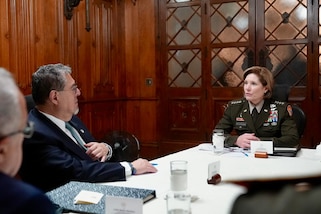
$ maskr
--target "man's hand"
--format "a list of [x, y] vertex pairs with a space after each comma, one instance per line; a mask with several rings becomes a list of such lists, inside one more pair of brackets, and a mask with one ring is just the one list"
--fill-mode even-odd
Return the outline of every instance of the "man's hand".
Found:
[[149, 161], [145, 159], [140, 158], [132, 162], [133, 167], [136, 169], [136, 174], [153, 173], [157, 172], [157, 169], [150, 163], [149, 162]]
[[100, 160], [101, 162], [105, 162], [106, 160], [107, 155], [109, 152], [109, 150], [104, 143], [92, 142], [88, 143], [85, 144], [85, 145], [87, 148], [87, 152], [86, 150], [87, 155], [88, 155], [94, 160]]

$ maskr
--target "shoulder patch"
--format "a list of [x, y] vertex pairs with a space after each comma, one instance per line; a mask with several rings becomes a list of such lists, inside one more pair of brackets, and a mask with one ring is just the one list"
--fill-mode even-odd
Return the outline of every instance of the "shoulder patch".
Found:
[[293, 114], [292, 107], [293, 106], [289, 105], [287, 106], [287, 110], [290, 116], [294, 115]]
[[228, 103], [223, 105], [224, 110], [225, 112], [228, 107], [229, 106]]
[[285, 102], [278, 101], [274, 101], [275, 104], [280, 105], [285, 105]]
[[229, 103], [232, 105], [239, 104], [243, 103], [243, 100], [234, 100]]

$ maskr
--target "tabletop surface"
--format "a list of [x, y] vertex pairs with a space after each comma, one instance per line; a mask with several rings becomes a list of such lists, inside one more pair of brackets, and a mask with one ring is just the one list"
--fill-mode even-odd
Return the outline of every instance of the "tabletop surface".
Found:
[[[316, 176], [321, 176], [321, 156], [316, 154], [316, 150], [310, 149], [301, 149], [296, 157], [286, 157], [270, 156], [266, 159], [256, 158], [250, 153], [246, 153], [241, 150], [236, 150], [226, 149], [224, 153], [220, 155], [214, 154], [210, 145], [202, 144], [195, 147], [162, 157], [151, 161], [157, 168], [159, 172], [155, 173], [133, 176], [129, 177], [127, 181], [103, 183], [107, 185], [114, 185], [152, 189], [156, 190], [156, 198], [148, 202], [143, 205], [143, 212], [146, 214], [152, 213], [161, 214], [166, 213], [166, 203], [165, 196], [170, 190], [170, 161], [175, 160], [188, 160], [188, 187], [187, 192], [194, 196], [197, 200], [191, 203], [192, 214], [198, 214], [214, 213], [210, 210], [215, 210], [215, 213], [230, 213], [234, 200], [240, 195], [247, 192], [245, 187], [235, 184], [231, 181], [263, 179], [267, 180], [274, 179], [286, 179]], [[220, 173], [223, 181], [217, 185], [211, 185], [207, 183], [208, 173], [208, 164], [216, 161], [220, 161]]]

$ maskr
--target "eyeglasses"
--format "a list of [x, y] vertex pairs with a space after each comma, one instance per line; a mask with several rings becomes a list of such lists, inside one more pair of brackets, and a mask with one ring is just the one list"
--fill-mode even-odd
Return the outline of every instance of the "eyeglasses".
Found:
[[15, 131], [8, 134], [0, 137], [0, 141], [1, 140], [7, 137], [8, 137], [21, 133], [23, 133], [25, 139], [26, 138], [31, 138], [34, 132], [34, 123], [30, 121], [29, 121], [24, 129], [22, 130]]
[[78, 88], [78, 85], [73, 85], [70, 89], [60, 90], [58, 91], [71, 91], [75, 94], [77, 94], [77, 91], [81, 89]]

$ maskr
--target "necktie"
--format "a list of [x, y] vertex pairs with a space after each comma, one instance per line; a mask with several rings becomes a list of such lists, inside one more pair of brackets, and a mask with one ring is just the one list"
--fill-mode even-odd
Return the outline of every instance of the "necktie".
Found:
[[252, 118], [254, 125], [258, 117], [258, 112], [256, 108], [254, 107], [252, 111]]
[[79, 146], [80, 146], [86, 150], [88, 149], [85, 147], [85, 143], [78, 133], [76, 133], [76, 131], [68, 122], [64, 123], [66, 124], [66, 129], [68, 129], [77, 142]]

